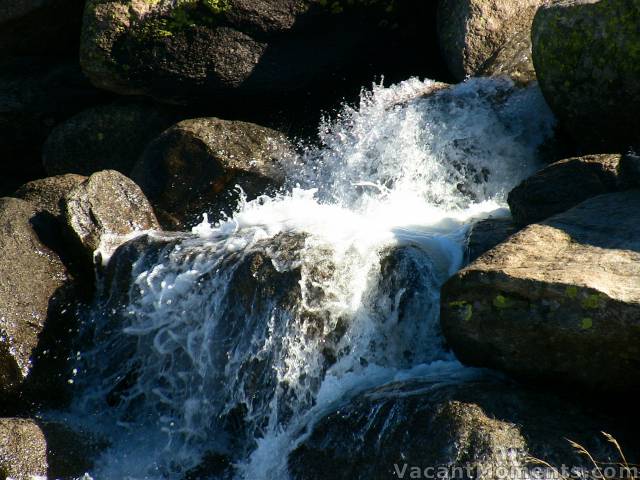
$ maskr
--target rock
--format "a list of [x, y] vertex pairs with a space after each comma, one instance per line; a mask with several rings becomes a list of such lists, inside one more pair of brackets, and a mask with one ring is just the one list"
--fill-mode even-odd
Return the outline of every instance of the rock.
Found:
[[35, 477], [46, 477], [48, 472], [46, 440], [43, 433], [35, 422], [27, 419], [9, 418], [2, 418], [0, 422], [0, 478], [5, 479], [9, 478], [17, 480], [30, 480]]
[[102, 442], [90, 435], [72, 430], [61, 423], [48, 421], [44, 422], [23, 418], [0, 418], [0, 479], [10, 478], [17, 480], [31, 480], [35, 477], [68, 479], [79, 478], [93, 466], [93, 460], [104, 446]]
[[85, 176], [73, 174], [67, 174], [35, 180], [27, 183], [19, 188], [16, 192], [14, 196], [32, 203], [38, 211], [44, 211], [55, 217], [61, 217], [62, 209], [61, 203], [65, 195], [82, 182], [86, 180]]
[[620, 164], [621, 174], [624, 182], [626, 186], [633, 187], [640, 187], [640, 156], [633, 154], [627, 154], [622, 157]]
[[565, 211], [592, 197], [602, 194], [614, 192], [620, 189], [623, 184], [619, 174], [620, 169], [621, 155], [615, 154], [604, 154], [602, 155], [591, 155], [567, 159], [552, 164], [526, 179], [509, 193], [508, 202], [514, 219], [518, 224], [525, 225], [543, 220], [551, 216]]
[[543, 222], [529, 226], [478, 259], [446, 282], [442, 290], [441, 323], [446, 339], [460, 360], [467, 364], [495, 368], [523, 378], [577, 385], [604, 392], [638, 390], [640, 383], [640, 191], [628, 191], [597, 196]]
[[533, 23], [533, 60], [541, 88], [550, 106], [558, 118], [562, 127], [572, 134], [583, 147], [599, 151], [624, 151], [631, 145], [637, 144], [640, 133], [640, 119], [636, 113], [640, 108], [640, 31], [637, 27], [640, 22], [640, 5], [624, 0], [612, 0], [595, 2], [591, 0], [566, 0], [553, 3], [540, 8]]
[[149, 142], [178, 120], [177, 115], [164, 108], [142, 103], [117, 103], [109, 105], [96, 107], [82, 112], [56, 127], [48, 137], [43, 148], [43, 162], [47, 174], [52, 175], [71, 173], [87, 175], [103, 170], [112, 169], [128, 175]]
[[4, 0], [0, 8], [0, 55], [32, 55], [71, 54], [77, 52], [81, 27], [81, 21], [84, 2], [80, 0]]
[[18, 390], [25, 382], [32, 369], [32, 357], [39, 343], [39, 339], [45, 328], [45, 322], [57, 322], [56, 313], [68, 302], [66, 285], [69, 280], [67, 269], [55, 252], [42, 242], [39, 232], [51, 230], [48, 219], [37, 216], [37, 209], [27, 201], [4, 197], [0, 201], [0, 217], [2, 224], [0, 231], [0, 276], [3, 280], [0, 285], [0, 394], [10, 394]]
[[480, 221], [474, 224], [470, 231], [467, 243], [467, 258], [470, 263], [476, 259], [481, 255], [504, 241], [519, 230], [511, 218], [488, 218]]
[[291, 153], [291, 147], [282, 134], [255, 124], [211, 118], [199, 118], [181, 122], [166, 131], [150, 144], [134, 168], [131, 177], [138, 183], [153, 205], [164, 227], [168, 229], [184, 229], [200, 222], [204, 213], [209, 213], [212, 220], [219, 218], [221, 210], [231, 214], [236, 206], [239, 196], [236, 185], [240, 185], [250, 200], [281, 185], [284, 180], [283, 164]]
[[100, 247], [105, 245], [114, 236], [126, 236], [138, 231], [153, 230], [160, 228], [151, 206], [139, 187], [132, 181], [120, 173], [112, 170], [106, 170], [92, 175], [66, 195], [64, 199], [64, 213], [66, 221], [72, 230], [78, 242], [90, 256]]
[[0, 195], [13, 193], [17, 187], [28, 181], [46, 176], [43, 169], [41, 156], [42, 146], [52, 128], [58, 123], [90, 105], [103, 101], [104, 94], [92, 87], [82, 73], [77, 65], [70, 61], [59, 62], [54, 59], [45, 59], [20, 58], [0, 61], [0, 150], [2, 154], [0, 161]]
[[507, 74], [515, 80], [525, 83], [535, 79], [530, 53], [531, 47], [529, 36], [532, 21], [536, 10], [546, 0], [503, 0], [497, 2], [493, 0], [440, 0], [438, 7], [438, 36], [442, 52], [450, 71], [459, 82], [470, 76]]
[[[246, 102], [248, 97], [265, 101], [275, 98], [281, 99], [316, 85], [325, 85], [368, 67], [367, 63], [386, 58], [379, 53], [389, 44], [402, 46], [402, 32], [413, 31], [415, 40], [424, 38], [432, 8], [425, 8], [419, 0], [390, 8], [385, 1], [368, 2], [301, 0], [214, 0], [183, 0], [179, 2], [115, 0], [90, 0], [85, 11], [81, 47], [81, 60], [84, 70], [96, 85], [121, 94], [134, 95], [149, 95], [159, 100], [176, 103], [226, 102], [229, 96]], [[397, 49], [394, 55], [403, 57], [403, 50]]]
[[[289, 469], [294, 480], [346, 479], [377, 480], [392, 478], [446, 478], [443, 473], [461, 472], [454, 478], [501, 478], [500, 471], [510, 472], [507, 478], [531, 478], [523, 475], [539, 465], [528, 459], [528, 455], [543, 459], [559, 469], [564, 465], [592, 469], [588, 459], [575, 452], [564, 438], [568, 437], [584, 444], [599, 461], [617, 457], [617, 452], [598, 434], [602, 428], [611, 429], [615, 422], [552, 395], [538, 393], [488, 379], [463, 382], [444, 378], [438, 381], [420, 380], [407, 380], [368, 390], [328, 414], [315, 425], [312, 434], [289, 456]], [[624, 430], [618, 425], [612, 431], [617, 434]]]

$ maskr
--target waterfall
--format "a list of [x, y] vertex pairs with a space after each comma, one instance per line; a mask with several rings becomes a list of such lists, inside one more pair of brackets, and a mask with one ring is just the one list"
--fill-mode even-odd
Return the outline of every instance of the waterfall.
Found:
[[302, 147], [289, 167], [287, 186], [276, 196], [241, 202], [234, 214], [213, 225], [206, 219], [191, 232], [172, 235], [155, 234], [134, 241], [128, 254], [130, 269], [111, 264], [83, 335], [89, 347], [82, 352], [75, 380], [78, 392], [72, 415], [109, 438], [111, 445], [98, 460], [93, 478], [182, 478], [204, 461], [217, 478], [284, 480], [287, 474], [287, 455], [333, 405], [366, 388], [405, 378], [466, 378], [475, 372], [460, 365], [444, 345], [438, 322], [440, 285], [463, 265], [465, 237], [472, 222], [504, 208], [507, 191], [539, 167], [537, 150], [551, 135], [554, 121], [536, 85], [521, 89], [505, 79], [476, 79], [424, 96], [435, 83], [413, 79], [391, 87], [376, 86], [362, 95], [358, 106], [345, 106], [339, 114], [319, 125], [319, 145]]

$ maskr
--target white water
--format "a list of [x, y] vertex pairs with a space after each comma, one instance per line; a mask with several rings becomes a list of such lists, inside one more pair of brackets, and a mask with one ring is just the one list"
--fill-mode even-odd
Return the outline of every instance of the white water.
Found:
[[[507, 80], [474, 80], [422, 99], [418, 94], [431, 84], [413, 79], [391, 88], [376, 87], [364, 95], [358, 108], [345, 107], [339, 117], [320, 126], [321, 147], [306, 148], [289, 170], [289, 185], [281, 195], [243, 203], [232, 217], [216, 226], [205, 222], [166, 248], [159, 259], [142, 257], [134, 266], [130, 285], [131, 303], [102, 315], [99, 304], [94, 319], [96, 347], [84, 354], [77, 380], [84, 393], [74, 408], [76, 418], [111, 438], [114, 445], [103, 454], [91, 476], [96, 479], [129, 478], [180, 478], [212, 450], [232, 456], [237, 479], [286, 479], [286, 456], [325, 412], [360, 390], [403, 378], [465, 378], [475, 373], [460, 366], [444, 348], [438, 325], [439, 285], [462, 265], [466, 234], [471, 222], [503, 207], [507, 191], [537, 168], [536, 149], [552, 132], [553, 119], [536, 87], [516, 90]], [[262, 290], [245, 291], [252, 275], [243, 267], [264, 254], [273, 267]], [[106, 398], [131, 370], [139, 372], [108, 405]], [[287, 290], [298, 296], [292, 303]]]

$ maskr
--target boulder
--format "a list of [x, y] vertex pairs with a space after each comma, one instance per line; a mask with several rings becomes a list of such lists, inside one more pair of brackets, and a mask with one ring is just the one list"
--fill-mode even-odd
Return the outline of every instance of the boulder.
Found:
[[229, 214], [235, 210], [239, 196], [236, 185], [240, 185], [249, 200], [273, 190], [284, 182], [283, 163], [291, 156], [292, 148], [283, 135], [273, 130], [250, 123], [222, 120], [215, 118], [199, 118], [180, 122], [166, 131], [150, 144], [133, 170], [131, 177], [138, 183], [153, 205], [164, 227], [168, 229], [184, 229], [200, 222], [204, 213], [210, 214], [210, 220], [219, 219], [221, 210]]
[[86, 73], [97, 86], [122, 94], [151, 96], [159, 100], [176, 103], [226, 102], [230, 96], [246, 103], [249, 96], [264, 102], [307, 90], [312, 85], [326, 85], [365, 68], [369, 62], [386, 58], [379, 53], [390, 45], [396, 46], [395, 57], [404, 57], [403, 50], [396, 47], [409, 44], [402, 36], [404, 32], [413, 31], [415, 40], [424, 38], [432, 9], [424, 6], [422, 1], [408, 1], [390, 8], [387, 1], [377, 0], [364, 2], [308, 0], [187, 0], [175, 1], [90, 0], [85, 11], [81, 47], [81, 62]]
[[104, 446], [103, 442], [91, 435], [74, 431], [59, 422], [45, 421], [37, 421], [25, 418], [0, 418], [0, 479], [31, 480], [36, 477], [41, 478], [57, 478], [66, 479], [79, 478], [93, 466], [93, 460]]
[[614, 192], [622, 188], [622, 181], [620, 173], [621, 155], [615, 154], [604, 154], [600, 155], [591, 155], [567, 159], [551, 164], [525, 180], [508, 194], [508, 201], [514, 220], [521, 225], [525, 225], [543, 220], [551, 216], [565, 211], [590, 198], [601, 194]]
[[14, 197], [22, 199], [31, 202], [38, 211], [46, 212], [55, 217], [61, 217], [62, 211], [62, 207], [61, 203], [64, 197], [74, 188], [86, 180], [85, 176], [73, 174], [66, 174], [35, 180], [27, 183], [22, 186], [15, 192]]
[[0, 284], [0, 394], [10, 394], [22, 387], [32, 370], [32, 358], [45, 328], [45, 322], [58, 322], [57, 313], [66, 307], [68, 300], [66, 287], [69, 280], [67, 269], [56, 253], [43, 243], [40, 232], [52, 229], [47, 218], [38, 217], [35, 206], [24, 200], [3, 197], [0, 201], [0, 217], [2, 224], [0, 231], [0, 249], [3, 253], [0, 259], [0, 276], [3, 280]]
[[479, 221], [472, 226], [468, 236], [466, 256], [468, 261], [471, 262], [475, 260], [484, 253], [493, 248], [504, 241], [519, 230], [518, 226], [515, 224], [511, 218], [505, 218], [497, 217], [495, 218], [489, 218]]
[[49, 133], [54, 126], [77, 112], [103, 100], [104, 94], [91, 86], [89, 82], [83, 75], [78, 65], [71, 61], [60, 62], [53, 59], [45, 59], [20, 58], [0, 60], [0, 150], [2, 154], [0, 161], [0, 195], [11, 194], [18, 187], [27, 181], [46, 176], [42, 164], [42, 146]]
[[57, 175], [71, 173], [87, 175], [103, 170], [112, 169], [128, 175], [149, 142], [178, 120], [177, 115], [165, 108], [143, 103], [117, 103], [109, 105], [95, 107], [80, 113], [54, 128], [43, 146], [43, 159], [44, 167], [48, 175]]
[[622, 178], [624, 183], [629, 187], [640, 187], [640, 156], [633, 154], [628, 154], [623, 156], [621, 162], [620, 166]]
[[92, 256], [95, 250], [107, 246], [113, 237], [123, 237], [139, 231], [155, 230], [160, 228], [151, 206], [139, 187], [132, 181], [117, 171], [111, 170], [106, 170], [94, 174], [67, 194], [64, 198], [64, 213], [66, 221], [78, 242], [88, 256]]
[[[593, 468], [588, 459], [574, 451], [565, 438], [570, 438], [585, 445], [598, 461], [617, 459], [617, 451], [598, 433], [605, 427], [617, 435], [625, 430], [601, 414], [590, 411], [553, 395], [538, 393], [488, 379], [463, 382], [442, 378], [437, 380], [407, 380], [368, 390], [330, 412], [315, 425], [310, 436], [290, 454], [288, 463], [292, 479], [299, 480], [347, 479], [354, 480], [380, 480], [392, 478], [476, 478], [483, 479], [508, 478], [553, 478], [553, 468]], [[528, 477], [535, 467], [541, 468], [529, 456], [549, 462], [545, 477]]]
[[447, 341], [460, 360], [467, 364], [495, 368], [526, 379], [561, 382], [603, 392], [639, 390], [640, 381], [640, 191], [628, 191], [597, 196], [541, 223], [530, 225], [481, 257], [447, 281], [442, 289], [441, 324]]
[[536, 9], [547, 0], [440, 0], [438, 7], [438, 37], [444, 59], [454, 77], [460, 82], [469, 76], [488, 75], [508, 75], [519, 82], [526, 83], [536, 78], [531, 59], [530, 29]]
[[591, 0], [565, 0], [546, 5], [539, 9], [532, 26], [533, 59], [540, 86], [550, 106], [558, 118], [562, 127], [570, 133], [583, 147], [596, 151], [624, 151], [631, 145], [637, 145], [640, 134], [640, 118], [636, 113], [640, 108], [640, 6], [635, 2], [624, 0], [595, 1]]
[[4, 0], [0, 6], [0, 55], [48, 55], [55, 54], [72, 55], [77, 52], [81, 27], [81, 21], [84, 4], [83, 0]]
[[35, 422], [29, 419], [9, 418], [1, 418], [0, 423], [0, 479], [30, 480], [35, 477], [44, 478], [48, 475], [47, 449], [46, 440], [43, 433]]

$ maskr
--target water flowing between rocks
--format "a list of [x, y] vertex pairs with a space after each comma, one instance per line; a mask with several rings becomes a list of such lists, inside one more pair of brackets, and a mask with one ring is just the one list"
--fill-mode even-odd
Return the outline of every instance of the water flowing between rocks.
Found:
[[537, 150], [552, 133], [554, 119], [536, 86], [520, 88], [503, 79], [477, 79], [422, 97], [434, 82], [413, 79], [388, 88], [377, 86], [363, 94], [358, 107], [345, 106], [339, 115], [319, 126], [319, 146], [306, 146], [290, 163], [287, 185], [280, 194], [242, 203], [235, 214], [213, 225], [205, 221], [186, 234], [152, 234], [134, 241], [121, 256], [133, 262], [127, 269], [114, 257], [104, 277], [97, 301], [81, 335], [90, 347], [80, 352], [74, 381], [79, 394], [69, 414], [75, 421], [100, 433], [112, 442], [90, 474], [94, 478], [180, 478], [206, 461], [224, 478], [255, 479], [286, 479], [288, 455], [326, 413], [358, 392], [399, 379], [430, 378], [439, 381], [464, 381], [477, 373], [462, 366], [445, 347], [438, 325], [440, 285], [463, 265], [465, 241], [471, 223], [490, 214], [505, 215], [505, 193], [540, 166]]

